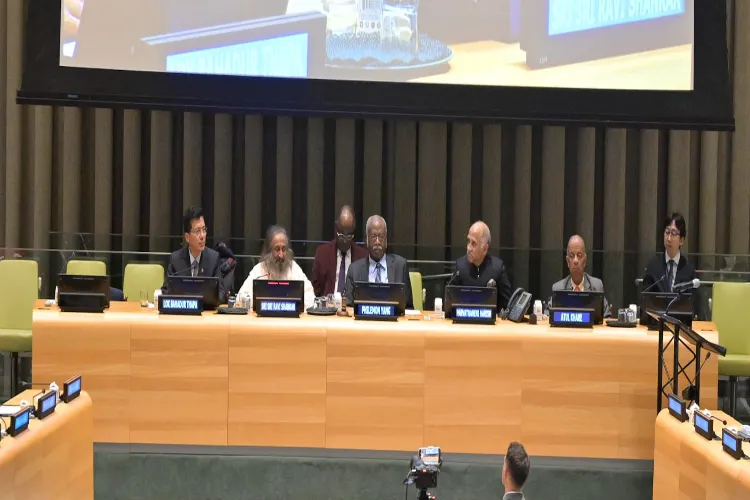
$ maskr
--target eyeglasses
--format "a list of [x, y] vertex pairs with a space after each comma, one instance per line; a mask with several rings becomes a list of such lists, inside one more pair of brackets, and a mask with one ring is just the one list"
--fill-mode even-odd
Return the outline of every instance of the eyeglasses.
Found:
[[338, 238], [345, 240], [352, 240], [354, 239], [354, 235], [352, 234], [345, 234], [337, 232], [336, 234]]
[[367, 235], [368, 237], [368, 241], [375, 242], [385, 242], [386, 238], [386, 234], [376, 234], [372, 233]]
[[195, 229], [191, 231], [192, 234], [198, 236], [202, 234], [207, 234], [207, 227], [204, 226], [204, 227], [195, 228]]
[[664, 236], [668, 238], [670, 237], [679, 238], [680, 236], [680, 232], [674, 230], [666, 229], [665, 228], [664, 235]]

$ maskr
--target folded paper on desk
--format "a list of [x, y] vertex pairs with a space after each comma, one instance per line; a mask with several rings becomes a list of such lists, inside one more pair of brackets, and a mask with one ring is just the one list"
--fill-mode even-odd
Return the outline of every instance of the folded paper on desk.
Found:
[[2, 405], [4, 406], [0, 406], [0, 417], [8, 417], [17, 413], [21, 410], [21, 406], [10, 406]]

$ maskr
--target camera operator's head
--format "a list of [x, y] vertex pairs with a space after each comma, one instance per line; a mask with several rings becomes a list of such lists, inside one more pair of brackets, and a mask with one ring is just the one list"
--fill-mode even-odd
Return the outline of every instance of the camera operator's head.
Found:
[[[530, 463], [529, 458], [522, 444], [517, 442], [511, 442], [506, 453], [503, 466], [502, 476], [502, 480], [505, 490], [506, 496], [510, 493], [520, 493], [530, 473]], [[523, 498], [522, 495], [518, 498]]]

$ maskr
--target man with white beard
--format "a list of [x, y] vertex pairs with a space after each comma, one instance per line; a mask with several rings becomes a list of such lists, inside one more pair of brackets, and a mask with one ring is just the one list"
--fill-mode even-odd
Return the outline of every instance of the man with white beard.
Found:
[[280, 226], [273, 226], [267, 231], [261, 261], [252, 269], [239, 291], [238, 296], [250, 298], [244, 306], [252, 310], [253, 281], [257, 279], [264, 280], [293, 281], [304, 281], [304, 299], [305, 309], [313, 307], [315, 296], [312, 284], [299, 266], [294, 260], [294, 255], [289, 245], [289, 240], [286, 230]]

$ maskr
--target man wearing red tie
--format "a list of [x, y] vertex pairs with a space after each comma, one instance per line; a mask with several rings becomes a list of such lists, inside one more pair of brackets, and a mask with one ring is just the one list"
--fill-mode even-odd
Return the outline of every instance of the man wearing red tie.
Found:
[[345, 205], [341, 209], [339, 216], [335, 224], [336, 238], [318, 247], [315, 256], [312, 272], [312, 282], [314, 290], [316, 296], [328, 295], [337, 292], [343, 295], [346, 275], [351, 263], [367, 257], [368, 253], [367, 249], [354, 244], [355, 222], [355, 216], [350, 206]]

